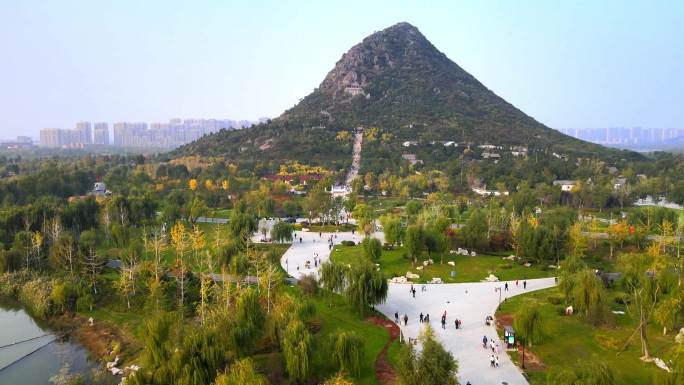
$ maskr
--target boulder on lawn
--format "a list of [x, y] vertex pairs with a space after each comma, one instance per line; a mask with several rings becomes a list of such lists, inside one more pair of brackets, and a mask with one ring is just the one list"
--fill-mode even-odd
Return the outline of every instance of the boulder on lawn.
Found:
[[489, 274], [489, 276], [484, 279], [484, 281], [489, 282], [497, 282], [500, 280], [495, 275], [491, 274]]
[[417, 266], [416, 269], [419, 270], [423, 270], [424, 266], [427, 266], [425, 265], [423, 266]]
[[438, 277], [433, 277], [431, 281], [429, 282], [432, 284], [440, 284], [442, 283], [442, 279]]
[[448, 265], [453, 266], [455, 266], [455, 262], [453, 261], [448, 261]]
[[420, 277], [419, 275], [411, 272], [407, 272], [405, 276], [408, 279], [419, 279]]
[[391, 279], [390, 280], [391, 283], [404, 284], [408, 282], [407, 278], [405, 277], [401, 276], [399, 277], [394, 277]]

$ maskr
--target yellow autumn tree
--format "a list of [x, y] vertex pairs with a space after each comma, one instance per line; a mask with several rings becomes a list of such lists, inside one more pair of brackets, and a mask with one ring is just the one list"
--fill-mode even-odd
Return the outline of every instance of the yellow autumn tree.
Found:
[[197, 189], [198, 185], [198, 183], [196, 179], [190, 179], [188, 183], [190, 190], [195, 191]]
[[336, 136], [336, 140], [339, 141], [347, 141], [351, 139], [351, 135], [349, 131], [348, 131], [342, 130], [344, 131], [339, 131]]

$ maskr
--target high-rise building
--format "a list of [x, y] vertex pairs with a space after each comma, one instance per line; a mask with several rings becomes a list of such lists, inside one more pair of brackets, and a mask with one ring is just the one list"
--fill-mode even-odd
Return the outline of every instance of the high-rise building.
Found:
[[55, 128], [40, 129], [40, 146], [48, 148], [58, 148], [62, 146], [62, 130]]
[[93, 143], [97, 145], [109, 145], [109, 134], [108, 123], [104, 122], [99, 122], [94, 124], [94, 132]]
[[77, 143], [83, 145], [88, 145], [92, 144], [92, 136], [91, 123], [86, 121], [81, 122], [77, 122], [75, 130], [77, 135]]

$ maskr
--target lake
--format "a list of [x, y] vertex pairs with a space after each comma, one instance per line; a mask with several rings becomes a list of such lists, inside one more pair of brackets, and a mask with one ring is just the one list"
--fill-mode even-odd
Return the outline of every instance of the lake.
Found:
[[101, 368], [98, 362], [90, 358], [87, 350], [78, 343], [51, 330], [44, 324], [34, 319], [16, 302], [0, 298], [0, 384], [37, 385], [59, 384], [56, 378], [52, 381], [53, 376], [60, 374], [82, 374], [86, 380], [92, 379], [92, 370]]

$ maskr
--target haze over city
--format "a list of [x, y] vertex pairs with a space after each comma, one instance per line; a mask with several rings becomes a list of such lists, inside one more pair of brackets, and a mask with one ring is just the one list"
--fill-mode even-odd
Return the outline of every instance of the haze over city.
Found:
[[3, 3], [0, 14], [0, 48], [5, 54], [0, 64], [0, 138], [7, 139], [23, 134], [37, 139], [40, 128], [74, 128], [77, 121], [104, 122], [130, 121], [165, 122], [172, 118], [207, 118], [256, 120], [263, 116], [276, 117], [317, 86], [343, 50], [380, 27], [403, 19], [419, 27], [441, 51], [505, 99], [552, 128], [635, 126], [669, 128], [682, 128], [684, 110], [676, 105], [684, 82], [680, 69], [684, 66], [683, 34], [684, 3], [673, 1], [638, 2], [606, 1], [598, 4], [588, 1], [556, 3], [522, 2], [437, 2], [427, 6], [413, 2], [284, 3], [275, 1], [243, 2], [202, 1], [198, 3], [118, 1], [106, 4], [81, 1], [25, 1]]

